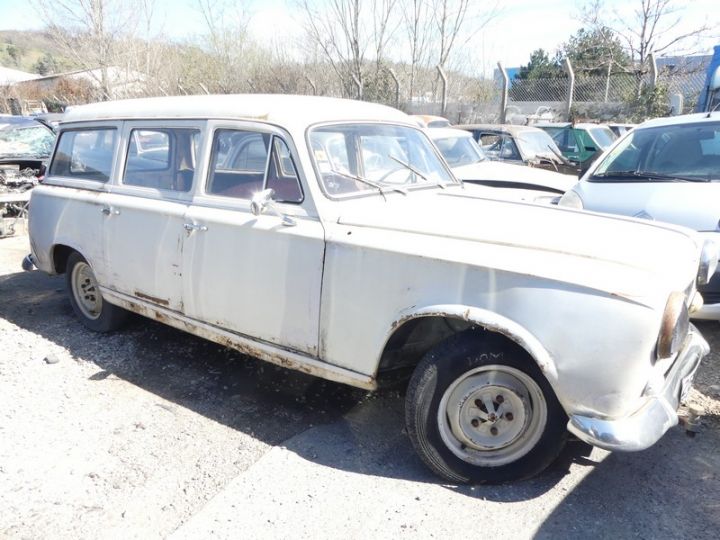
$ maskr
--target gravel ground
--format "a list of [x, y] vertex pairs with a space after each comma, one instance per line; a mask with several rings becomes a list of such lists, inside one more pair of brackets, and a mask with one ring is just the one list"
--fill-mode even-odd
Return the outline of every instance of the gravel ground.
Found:
[[[74, 317], [65, 295], [64, 278], [19, 271], [20, 260], [28, 252], [27, 237], [19, 236], [0, 241], [0, 538], [166, 537], [280, 537], [432, 535], [447, 537], [466, 535], [468, 519], [501, 537], [571, 537], [579, 535], [716, 538], [720, 522], [720, 355], [720, 324], [711, 321], [698, 325], [714, 350], [700, 368], [690, 402], [706, 409], [701, 433], [691, 440], [677, 427], [654, 447], [640, 454], [612, 454], [572, 444], [554, 468], [536, 480], [505, 486], [481, 488], [443, 486], [417, 461], [402, 430], [402, 396], [392, 393], [372, 395], [252, 360], [200, 339], [139, 317], [120, 332], [101, 336], [85, 330]], [[446, 520], [450, 504], [463, 519]]]

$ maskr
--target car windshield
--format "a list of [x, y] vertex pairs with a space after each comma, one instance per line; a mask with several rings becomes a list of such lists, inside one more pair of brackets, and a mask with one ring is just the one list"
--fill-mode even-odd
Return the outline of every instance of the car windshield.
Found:
[[471, 136], [459, 136], [457, 137], [446, 137], [433, 139], [433, 141], [440, 151], [444, 158], [451, 167], [456, 167], [476, 163], [485, 160], [486, 157], [483, 151]]
[[603, 149], [608, 148], [616, 139], [616, 137], [612, 131], [607, 127], [601, 126], [603, 127], [594, 127], [587, 130], [590, 134], [593, 140]]
[[633, 130], [618, 144], [596, 168], [589, 180], [601, 182], [622, 181], [720, 181], [720, 122], [710, 123], [675, 125]]
[[522, 154], [531, 158], [535, 156], [551, 156], [555, 157], [560, 151], [552, 137], [547, 132], [540, 130], [528, 130], [519, 132], [516, 136], [515, 139], [521, 150]]
[[368, 192], [379, 192], [400, 191], [404, 193], [409, 189], [430, 185], [441, 186], [458, 183], [442, 162], [426, 135], [416, 128], [384, 124], [340, 124], [315, 128], [310, 131], [309, 140], [312, 155], [326, 192], [332, 196], [345, 196]]
[[49, 157], [55, 140], [55, 136], [48, 128], [36, 123], [31, 124], [15, 125], [10, 124], [0, 129], [0, 159], [13, 158], [40, 159]]

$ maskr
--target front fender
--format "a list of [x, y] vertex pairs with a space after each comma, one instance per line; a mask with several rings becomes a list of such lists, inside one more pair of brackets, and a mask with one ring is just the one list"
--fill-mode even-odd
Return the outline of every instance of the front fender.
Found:
[[415, 306], [406, 309], [401, 312], [386, 336], [385, 345], [399, 327], [411, 320], [424, 317], [447, 317], [470, 322], [487, 330], [502, 334], [515, 342], [528, 352], [535, 361], [552, 386], [558, 380], [557, 367], [552, 357], [538, 339], [524, 327], [516, 322], [495, 312], [482, 308], [453, 304], [439, 304], [419, 308]]

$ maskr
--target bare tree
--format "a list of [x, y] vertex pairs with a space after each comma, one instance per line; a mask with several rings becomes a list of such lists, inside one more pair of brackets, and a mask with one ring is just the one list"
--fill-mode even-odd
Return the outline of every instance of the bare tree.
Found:
[[420, 67], [427, 67], [429, 58], [429, 45], [431, 29], [431, 17], [429, 12], [430, 6], [426, 0], [401, 0], [400, 5], [403, 16], [403, 22], [410, 55], [409, 71], [408, 94], [409, 99], [412, 103], [415, 96], [417, 72]]
[[650, 53], [661, 54], [674, 51], [687, 53], [698, 44], [698, 41], [709, 34], [711, 27], [707, 20], [688, 27], [682, 25], [687, 4], [684, 0], [630, 0], [634, 6], [631, 14], [608, 9], [605, 0], [590, 0], [584, 7], [581, 13], [581, 19], [592, 27], [608, 27], [621, 38], [638, 70], [643, 70]]
[[433, 40], [436, 44], [435, 56], [437, 60], [437, 64], [445, 69], [454, 51], [465, 45], [485, 27], [498, 13], [498, 2], [491, 4], [468, 0], [429, 0], [433, 23]]
[[[153, 0], [30, 0], [47, 26], [57, 46], [64, 55], [70, 58], [93, 78], [99, 87], [101, 99], [108, 99], [113, 95], [111, 68], [128, 64], [128, 56], [137, 52], [135, 48], [128, 49], [119, 45], [137, 39], [140, 21], [152, 15]], [[145, 20], [146, 28], [150, 28], [150, 20]]]
[[305, 30], [311, 44], [329, 64], [341, 81], [346, 95], [355, 95], [360, 97], [364, 86], [368, 67], [366, 62], [374, 62], [374, 75], [377, 76], [385, 61], [386, 51], [394, 36], [398, 24], [393, 17], [397, 0], [329, 0], [321, 7], [309, 0], [300, 0], [300, 8], [305, 16]]

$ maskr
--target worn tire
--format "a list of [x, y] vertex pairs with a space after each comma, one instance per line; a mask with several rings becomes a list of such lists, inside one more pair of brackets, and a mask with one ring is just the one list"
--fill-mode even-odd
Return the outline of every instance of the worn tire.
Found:
[[68, 257], [65, 274], [69, 300], [75, 314], [88, 329], [97, 332], [109, 332], [121, 327], [126, 321], [129, 315], [127, 311], [104, 300], [101, 295], [96, 282], [91, 285], [95, 286], [91, 292], [97, 300], [97, 309], [94, 315], [89, 314], [88, 308], [80, 305], [76, 295], [85, 294], [78, 289], [76, 273], [81, 270], [85, 271], [88, 279], [95, 280], [92, 270], [88, 262], [78, 252], [73, 252]]
[[[450, 337], [428, 352], [416, 368], [408, 386], [405, 411], [407, 431], [414, 447], [426, 465], [439, 476], [453, 483], [500, 483], [532, 477], [542, 471], [557, 458], [567, 439], [567, 417], [549, 384], [532, 358], [520, 347], [500, 337], [474, 329]], [[497, 405], [498, 418], [493, 410], [492, 421], [472, 418], [471, 425], [461, 419], [479, 414], [478, 396], [497, 393], [498, 372], [512, 380], [526, 381], [526, 399], [522, 399], [522, 391], [506, 393], [504, 408], [520, 404], [514, 418]], [[455, 436], [458, 432], [471, 435], [475, 443], [484, 436], [483, 441], [497, 441], [493, 436], [508, 437], [509, 443], [503, 448], [487, 450], [490, 446], [467, 447], [468, 440]], [[460, 419], [453, 425], [449, 411], [459, 411], [452, 417]], [[499, 457], [510, 462], [486, 463]], [[512, 422], [521, 418], [519, 425]], [[439, 414], [441, 406], [446, 413]]]

